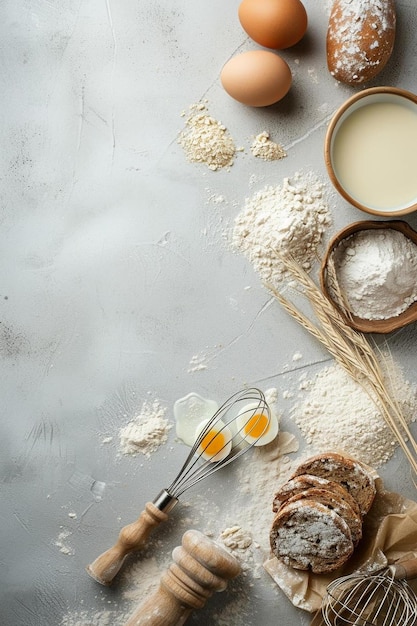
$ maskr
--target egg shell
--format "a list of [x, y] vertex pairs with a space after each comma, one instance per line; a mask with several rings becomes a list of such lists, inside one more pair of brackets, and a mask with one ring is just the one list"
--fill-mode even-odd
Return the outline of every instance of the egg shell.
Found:
[[289, 91], [292, 81], [291, 71], [287, 63], [279, 56], [273, 52], [261, 50], [256, 50], [239, 54], [231, 58], [224, 66], [221, 72], [221, 82], [226, 92], [237, 101], [250, 106], [259, 107], [268, 106], [281, 100]]
[[238, 10], [238, 17], [243, 28], [254, 41], [263, 46], [274, 49], [284, 49], [293, 46], [301, 40], [307, 30], [308, 20], [306, 9], [300, 0], [242, 0]]

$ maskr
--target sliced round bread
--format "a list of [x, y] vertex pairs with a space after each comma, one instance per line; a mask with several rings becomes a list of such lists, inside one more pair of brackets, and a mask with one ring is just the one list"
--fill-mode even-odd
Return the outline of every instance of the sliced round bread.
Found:
[[361, 514], [364, 515], [368, 512], [373, 502], [376, 491], [375, 484], [372, 476], [361, 463], [336, 453], [326, 452], [311, 457], [303, 462], [296, 470], [290, 478], [290, 479], [300, 475], [309, 474], [315, 475], [341, 484], [350, 494], [359, 506]]
[[341, 516], [321, 503], [307, 499], [300, 500], [285, 504], [275, 516], [270, 533], [270, 543], [273, 554], [288, 565], [296, 569], [306, 570], [310, 569], [314, 573], [325, 573], [333, 571], [342, 566], [350, 557], [354, 549], [351, 532], [347, 523]]
[[359, 506], [350, 494], [341, 484], [331, 480], [310, 474], [301, 474], [294, 477], [283, 484], [277, 492], [274, 497], [272, 508], [274, 512], [277, 512], [284, 502], [295, 495], [311, 488], [324, 489], [334, 493], [349, 505], [358, 516], [361, 516]]
[[309, 488], [293, 496], [287, 500], [284, 506], [292, 502], [304, 500], [312, 500], [325, 506], [334, 511], [345, 520], [349, 527], [353, 544], [356, 546], [362, 537], [362, 519], [359, 513], [354, 511], [350, 505], [344, 500], [334, 493], [325, 489], [313, 488]]

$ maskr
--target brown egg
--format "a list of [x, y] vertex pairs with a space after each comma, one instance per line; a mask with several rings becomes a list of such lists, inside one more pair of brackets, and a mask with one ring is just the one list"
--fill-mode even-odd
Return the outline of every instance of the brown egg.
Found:
[[224, 88], [229, 95], [238, 101], [249, 106], [261, 107], [270, 105], [280, 100], [287, 94], [292, 82], [292, 76], [289, 66], [283, 59], [273, 52], [262, 50], [256, 50], [239, 54], [231, 58], [224, 66], [221, 73], [221, 81]]
[[300, 0], [242, 0], [238, 10], [238, 14], [242, 27], [253, 40], [262, 46], [274, 49], [283, 49], [292, 46], [301, 40], [307, 29], [307, 14], [304, 6]]

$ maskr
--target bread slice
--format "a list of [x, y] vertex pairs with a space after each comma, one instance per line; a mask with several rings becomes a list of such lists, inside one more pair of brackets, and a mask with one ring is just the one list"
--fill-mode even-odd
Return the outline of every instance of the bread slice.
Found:
[[325, 506], [334, 511], [345, 520], [349, 527], [353, 544], [356, 547], [362, 537], [362, 520], [360, 513], [356, 513], [349, 504], [334, 493], [325, 489], [310, 488], [295, 495], [288, 499], [284, 506], [292, 502], [303, 500], [312, 500]]
[[301, 474], [285, 482], [275, 494], [272, 506], [272, 511], [277, 512], [284, 502], [295, 495], [306, 490], [311, 488], [324, 489], [335, 494], [344, 501], [352, 508], [356, 515], [361, 516], [359, 507], [357, 503], [350, 494], [341, 484], [323, 477], [317, 476], [310, 474]]
[[358, 504], [362, 516], [368, 512], [373, 502], [376, 492], [375, 484], [373, 478], [363, 465], [357, 461], [336, 453], [329, 452], [325, 452], [309, 458], [302, 463], [298, 467], [290, 478], [305, 474], [312, 474], [332, 481], [337, 482], [343, 486]]
[[310, 570], [314, 573], [326, 573], [334, 571], [343, 565], [352, 555], [354, 548], [350, 530], [346, 521], [337, 513], [321, 503], [307, 499], [300, 500], [285, 504], [275, 516], [270, 533], [270, 543], [273, 554], [286, 564], [296, 569], [305, 570]]

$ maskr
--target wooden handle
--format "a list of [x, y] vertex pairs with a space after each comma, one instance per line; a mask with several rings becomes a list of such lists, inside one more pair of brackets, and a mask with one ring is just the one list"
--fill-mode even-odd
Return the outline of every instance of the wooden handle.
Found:
[[116, 544], [111, 548], [102, 554], [91, 564], [87, 566], [86, 570], [96, 581], [104, 585], [109, 585], [121, 568], [125, 557], [130, 553], [144, 546], [152, 530], [162, 522], [168, 520], [168, 515], [156, 507], [152, 502], [148, 502], [144, 510], [136, 521], [126, 526], [121, 530]]
[[236, 559], [197, 530], [190, 530], [183, 535], [182, 546], [175, 548], [172, 554], [174, 562], [162, 576], [158, 590], [134, 612], [125, 626], [182, 626], [188, 618], [194, 609], [202, 608], [210, 596], [216, 591], [222, 591], [226, 588], [228, 580], [238, 575], [242, 569]]
[[394, 578], [399, 579], [409, 580], [417, 578], [417, 558], [393, 564], [390, 568], [394, 574]]

